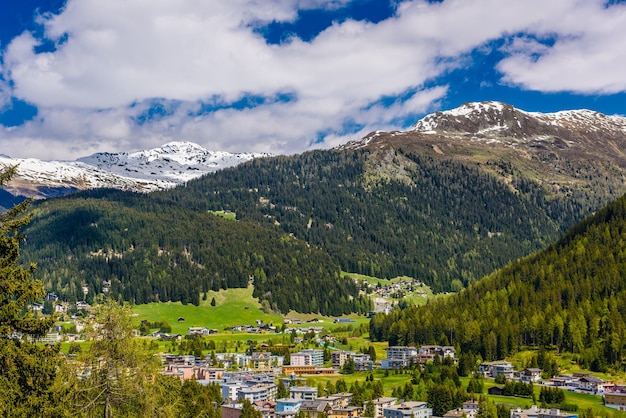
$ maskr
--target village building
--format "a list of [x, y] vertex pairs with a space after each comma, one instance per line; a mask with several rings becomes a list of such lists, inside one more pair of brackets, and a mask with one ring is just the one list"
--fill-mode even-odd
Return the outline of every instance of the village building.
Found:
[[511, 410], [510, 415], [511, 418], [576, 418], [579, 416], [575, 413], [563, 412], [558, 409], [546, 409], [540, 408], [533, 404], [530, 409], [524, 410], [520, 408], [514, 409]]
[[428, 418], [432, 416], [432, 409], [427, 407], [427, 402], [405, 402], [398, 405], [394, 405], [388, 406], [383, 409], [383, 414], [384, 418]]

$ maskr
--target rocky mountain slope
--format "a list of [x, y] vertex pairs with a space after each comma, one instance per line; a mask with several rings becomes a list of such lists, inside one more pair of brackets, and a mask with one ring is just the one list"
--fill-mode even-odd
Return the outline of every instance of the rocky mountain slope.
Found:
[[402, 172], [388, 163], [390, 151], [428, 155], [433, 158], [470, 163], [510, 184], [515, 176], [520, 176], [547, 187], [547, 191], [565, 195], [583, 192], [605, 201], [618, 196], [626, 190], [626, 117], [610, 116], [587, 110], [573, 110], [550, 113], [527, 112], [499, 102], [472, 102], [448, 111], [432, 113], [420, 120], [409, 130], [401, 132], [374, 132], [362, 139], [345, 144], [342, 149], [368, 149], [378, 156], [372, 169], [376, 178], [402, 177]]
[[17, 174], [6, 189], [10, 194], [44, 198], [67, 194], [74, 191], [98, 188], [111, 188], [139, 192], [148, 192], [168, 189], [192, 179], [223, 168], [230, 167], [249, 160], [270, 155], [258, 153], [234, 153], [209, 151], [192, 142], [171, 142], [157, 148], [129, 153], [98, 153], [72, 161], [45, 161], [34, 159], [16, 159], [0, 155], [0, 168], [10, 165], [18, 165]]

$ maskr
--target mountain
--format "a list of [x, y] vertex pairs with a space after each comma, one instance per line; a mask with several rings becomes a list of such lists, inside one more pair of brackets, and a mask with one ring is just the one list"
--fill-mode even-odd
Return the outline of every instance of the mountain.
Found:
[[192, 142], [171, 142], [157, 148], [129, 153], [98, 153], [72, 161], [43, 161], [35, 159], [15, 159], [0, 154], [0, 168], [11, 165], [18, 165], [17, 174], [5, 190], [16, 196], [32, 196], [36, 198], [47, 198], [63, 195], [80, 190], [99, 188], [110, 188], [138, 192], [148, 192], [168, 189], [197, 177], [256, 158], [270, 156], [263, 153], [234, 153], [209, 151]]
[[572, 362], [595, 371], [604, 371], [611, 366], [622, 371], [626, 352], [626, 310], [626, 279], [623, 273], [626, 267], [626, 195], [603, 208], [568, 231], [560, 240], [531, 256], [515, 261], [457, 294], [432, 301], [427, 306], [415, 307], [374, 318], [370, 326], [370, 335], [376, 340], [386, 340], [391, 345], [435, 343], [460, 347], [462, 352], [480, 354], [484, 360], [500, 359], [527, 347], [542, 347], [573, 353]]
[[[528, 113], [500, 103], [471, 103], [454, 110], [427, 116], [406, 132], [376, 132], [336, 149], [311, 151], [299, 155], [259, 158], [188, 181], [184, 187], [144, 194], [92, 190], [36, 205], [35, 217], [26, 232], [25, 259], [36, 262], [48, 289], [77, 298], [81, 284], [88, 281], [91, 289], [102, 288], [101, 281], [112, 281], [120, 295], [140, 301], [180, 299], [181, 269], [176, 268], [184, 258], [193, 266], [209, 266], [210, 275], [198, 270], [185, 288], [185, 301], [209, 288], [240, 286], [253, 276], [257, 296], [282, 310], [297, 305], [298, 309], [336, 311], [341, 303], [363, 307], [348, 286], [324, 296], [307, 293], [321, 276], [330, 290], [338, 269], [385, 278], [407, 275], [429, 284], [437, 293], [464, 288], [508, 263], [528, 255], [554, 242], [571, 226], [626, 192], [626, 170], [618, 150], [626, 149], [623, 119], [578, 111], [547, 115]], [[235, 211], [238, 221], [215, 228], [206, 219], [207, 211]], [[293, 239], [316, 253], [301, 262], [302, 249], [283, 245]], [[101, 212], [110, 201], [119, 209], [109, 215]], [[42, 238], [49, 225], [55, 225], [55, 233]], [[311, 259], [320, 263], [321, 273], [312, 267]], [[262, 242], [265, 253], [254, 251]], [[240, 231], [230, 235], [229, 226]], [[326, 308], [321, 301], [332, 298]]]

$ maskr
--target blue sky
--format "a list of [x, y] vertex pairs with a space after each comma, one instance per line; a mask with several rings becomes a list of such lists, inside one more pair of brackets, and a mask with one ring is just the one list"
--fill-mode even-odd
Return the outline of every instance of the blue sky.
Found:
[[361, 137], [374, 130], [407, 129], [428, 112], [453, 108], [467, 101], [499, 100], [529, 111], [551, 112], [568, 109], [585, 108], [608, 114], [626, 114], [626, 47], [626, 2], [595, 0], [462, 0], [425, 1], [375, 0], [50, 0], [6, 0], [0, 3], [0, 153], [19, 158], [71, 159], [103, 151], [130, 151], [155, 147], [174, 140], [193, 141], [211, 150], [256, 151], [290, 154], [313, 148], [329, 148]]

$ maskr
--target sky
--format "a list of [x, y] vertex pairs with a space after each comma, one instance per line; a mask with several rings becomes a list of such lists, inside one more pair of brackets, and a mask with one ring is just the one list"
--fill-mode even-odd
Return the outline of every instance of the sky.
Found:
[[583, 108], [610, 114], [626, 115], [626, 0], [145, 0], [0, 0], [0, 155], [48, 160], [70, 160], [100, 152], [128, 152], [157, 147], [171, 141], [190, 141], [215, 151], [293, 154], [316, 148], [330, 148], [362, 137], [372, 131], [408, 129], [427, 113], [454, 108], [468, 101], [498, 100], [528, 111], [550, 112]]

